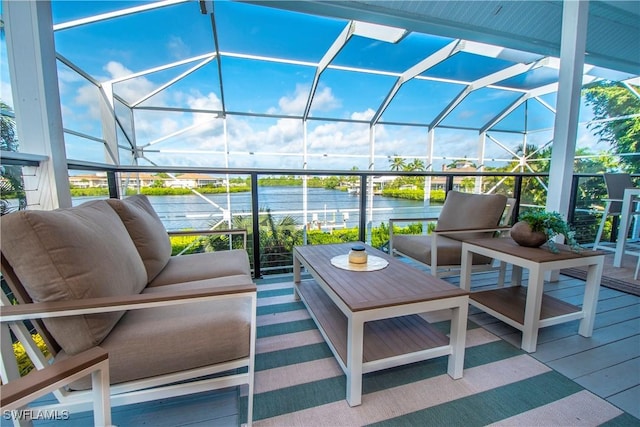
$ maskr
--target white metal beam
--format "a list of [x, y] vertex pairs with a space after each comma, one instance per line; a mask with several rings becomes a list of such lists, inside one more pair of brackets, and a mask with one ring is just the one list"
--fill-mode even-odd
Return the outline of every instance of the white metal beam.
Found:
[[410, 68], [400, 75], [392, 88], [374, 115], [371, 121], [372, 125], [376, 123], [380, 118], [397, 92], [403, 84], [436, 65], [447, 59], [458, 51], [461, 41], [459, 40], [455, 40]]
[[60, 207], [71, 207], [71, 203], [58, 82], [57, 68], [52, 27], [51, 3], [42, 1], [27, 2], [17, 1], [6, 1], [2, 3], [5, 22], [7, 51], [17, 129], [20, 139], [20, 152], [46, 156], [47, 160], [43, 161], [33, 174], [24, 177], [24, 184], [27, 195], [27, 204], [30, 208], [48, 210]]
[[320, 77], [323, 72], [346, 44], [353, 33], [355, 28], [353, 22], [349, 22], [327, 51], [316, 67], [316, 71], [314, 77], [310, 90], [306, 105], [304, 110], [303, 117], [306, 120], [310, 112], [310, 110]]
[[53, 27], [54, 31], [62, 30], [92, 23], [129, 15], [140, 12], [186, 2], [191, 0], [167, 0], [150, 3], [134, 7], [111, 12], [101, 14], [57, 24]]

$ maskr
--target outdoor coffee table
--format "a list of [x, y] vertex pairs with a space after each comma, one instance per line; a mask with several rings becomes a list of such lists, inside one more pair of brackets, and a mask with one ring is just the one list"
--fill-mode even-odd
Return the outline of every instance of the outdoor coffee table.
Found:
[[[567, 245], [557, 245], [560, 252], [556, 254], [544, 248], [532, 248], [520, 246], [510, 238], [486, 238], [464, 241], [462, 248], [460, 287], [470, 291], [472, 258], [474, 253], [484, 255], [513, 265], [512, 286], [470, 293], [470, 304], [492, 315], [522, 332], [521, 348], [528, 352], [536, 352], [539, 328], [580, 319], [579, 332], [581, 336], [588, 337], [592, 335], [605, 252], [600, 251], [584, 250], [580, 253], [574, 253]], [[588, 266], [582, 308], [543, 294], [545, 272], [581, 266]], [[529, 269], [528, 287], [521, 286], [522, 268]]]
[[[448, 355], [448, 374], [455, 379], [461, 378], [463, 373], [468, 304], [468, 292], [395, 259], [376, 249], [365, 245], [371, 266], [379, 266], [388, 262], [386, 267], [372, 271], [352, 271], [332, 264], [334, 257], [345, 256], [353, 244], [299, 246], [294, 248], [294, 277], [296, 297], [301, 298], [347, 377], [346, 400], [350, 406], [360, 405], [362, 397], [362, 374], [442, 356]], [[449, 338], [417, 314], [450, 308], [452, 316]], [[313, 279], [301, 281], [301, 265], [310, 273]]]

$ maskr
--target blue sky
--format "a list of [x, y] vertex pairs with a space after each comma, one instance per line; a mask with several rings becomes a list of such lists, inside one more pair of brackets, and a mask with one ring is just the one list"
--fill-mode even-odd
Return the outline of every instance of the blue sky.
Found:
[[[317, 64], [344, 28], [348, 21], [311, 16], [250, 5], [223, 1], [214, 3], [220, 51], [226, 54], [221, 58], [223, 93], [220, 89], [217, 58], [140, 104], [144, 106], [198, 109], [199, 113], [136, 110], [133, 125], [125, 108], [115, 108], [125, 131], [140, 145], [149, 145], [148, 159], [161, 165], [226, 166], [224, 151], [230, 151], [229, 166], [302, 168], [303, 134], [301, 121], [279, 117], [227, 116], [228, 141], [223, 140], [223, 122], [204, 110], [220, 110], [223, 97], [227, 111], [285, 116], [300, 115], [305, 108]], [[445, 38], [411, 33], [396, 45], [354, 35], [321, 77], [310, 112], [312, 117], [331, 119], [307, 121], [309, 169], [367, 168], [369, 163], [369, 128], [367, 124], [336, 121], [341, 119], [370, 120], [397, 79], [392, 73], [401, 73], [453, 41]], [[189, 2], [55, 32], [56, 51], [101, 83], [171, 63], [215, 52], [209, 16], [200, 14], [198, 2]], [[420, 74], [432, 80], [414, 79], [404, 84], [382, 116], [382, 121], [424, 125], [430, 122], [465, 86], [450, 79], [468, 82], [516, 63], [511, 58], [499, 59], [463, 52]], [[62, 63], [58, 68], [64, 127], [99, 139], [102, 135], [97, 88]], [[425, 157], [428, 135], [424, 127], [383, 124], [376, 127], [375, 169], [388, 169], [387, 156]], [[483, 88], [471, 93], [441, 124], [445, 126], [480, 127], [521, 95], [517, 92]], [[434, 163], [435, 169], [452, 158], [475, 158], [478, 151], [478, 131], [437, 129], [434, 157], [447, 157]], [[135, 102], [196, 65], [200, 60], [116, 83], [113, 90], [127, 102]], [[56, 1], [52, 5], [54, 25], [97, 14], [146, 4], [142, 2]], [[528, 134], [527, 144], [543, 145], [552, 138], [553, 113], [537, 100], [528, 102], [528, 129], [548, 129]], [[522, 136], [501, 131], [524, 128], [524, 105], [494, 127], [490, 134], [503, 145], [512, 148], [522, 143]], [[92, 140], [66, 135], [68, 158], [103, 162], [103, 149]], [[557, 76], [557, 69], [543, 68], [499, 83], [505, 86], [531, 88], [550, 82]], [[598, 151], [607, 149], [581, 127], [578, 145]], [[486, 146], [486, 158], [509, 159], [512, 155], [490, 139]], [[0, 94], [5, 103], [10, 97], [8, 73], [3, 56], [0, 72]], [[555, 107], [555, 93], [541, 96], [542, 102]], [[287, 59], [289, 63], [256, 60], [253, 56]], [[581, 121], [589, 120], [591, 112], [583, 107]], [[373, 70], [377, 73], [361, 73], [353, 69]], [[517, 54], [534, 60], [537, 55]]]

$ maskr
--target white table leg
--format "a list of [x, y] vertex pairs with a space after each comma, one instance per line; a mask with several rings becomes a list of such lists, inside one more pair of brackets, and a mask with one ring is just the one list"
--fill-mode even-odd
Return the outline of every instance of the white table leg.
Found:
[[350, 407], [361, 405], [362, 393], [363, 349], [364, 329], [364, 322], [351, 316], [348, 320], [347, 353], [346, 394], [346, 399]]
[[461, 257], [461, 264], [460, 285], [461, 289], [469, 291], [470, 289], [470, 276], [472, 265], [472, 258], [473, 254], [466, 248], [466, 244], [463, 242]]
[[522, 282], [522, 268], [521, 266], [513, 265], [512, 268], [511, 282], [511, 286], [521, 286]]
[[603, 264], [603, 259], [601, 256], [596, 264], [589, 265], [588, 268], [585, 286], [585, 291], [582, 309], [584, 313], [584, 318], [580, 321], [579, 330], [579, 335], [586, 337], [591, 337], [593, 332], [595, 317], [600, 286], [600, 279], [602, 274]]
[[468, 311], [468, 297], [463, 297], [460, 306], [452, 309], [452, 314], [450, 334], [450, 344], [452, 348], [452, 353], [449, 357], [448, 362], [448, 374], [454, 379], [458, 379], [463, 376], [466, 332]]
[[539, 267], [529, 269], [529, 276], [524, 319], [522, 343], [521, 348], [528, 352], [535, 352], [537, 344], [537, 339], [541, 309], [544, 283], [544, 277], [542, 269]]
[[298, 286], [296, 286], [300, 283], [301, 279], [301, 264], [296, 255], [295, 251], [294, 250], [293, 263], [293, 268], [294, 288], [293, 286], [294, 292], [294, 297], [296, 301], [300, 301], [300, 296], [298, 290]]
[[631, 200], [633, 194], [638, 194], [639, 189], [627, 189], [624, 193], [621, 211], [620, 220], [613, 265], [616, 267], [621, 267], [623, 255], [625, 250], [626, 238], [629, 230], [631, 209], [632, 205]]

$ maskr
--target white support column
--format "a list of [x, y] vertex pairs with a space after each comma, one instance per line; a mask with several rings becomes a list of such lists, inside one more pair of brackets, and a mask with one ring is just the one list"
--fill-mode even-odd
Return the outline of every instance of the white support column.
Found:
[[[100, 112], [103, 138], [106, 144], [105, 149], [105, 162], [109, 164], [120, 164], [120, 157], [117, 142], [117, 138], [115, 114], [115, 108], [113, 96], [113, 87], [112, 83], [108, 82], [102, 85], [100, 89], [101, 93], [98, 101], [100, 106]], [[133, 144], [136, 145], [135, 134], [131, 136]]]
[[[433, 154], [434, 140], [435, 128], [429, 128], [427, 136], [427, 171], [433, 171]], [[433, 179], [429, 176], [425, 177], [424, 192], [424, 196], [423, 198], [425, 206], [430, 205], [430, 201], [431, 181]]]
[[[303, 179], [303, 220], [304, 226], [303, 241], [303, 245], [307, 245], [307, 225], [309, 224], [308, 213], [308, 176], [304, 174]], [[304, 170], [308, 169], [308, 136], [307, 119], [302, 119], [303, 131], [303, 163], [302, 167]]]
[[563, 216], [567, 217], [568, 213], [573, 167], [575, 152], [584, 60], [589, 4], [588, 0], [581, 1], [563, 1], [563, 18], [558, 92], [554, 128], [554, 138], [550, 170], [547, 209], [560, 212]]
[[[367, 231], [366, 235], [367, 243], [371, 244], [371, 233], [373, 225], [374, 192], [373, 176], [369, 176], [367, 186]], [[375, 125], [370, 125], [369, 132], [369, 140], [370, 144], [369, 149], [369, 165], [368, 170], [372, 171], [375, 170]]]
[[60, 102], [50, 2], [40, 1], [5, 1], [3, 2], [9, 69], [17, 128], [21, 152], [44, 155], [48, 157], [35, 171], [24, 178], [28, 206], [34, 209], [50, 210], [60, 207], [71, 207], [71, 202]]
[[[482, 132], [479, 134], [478, 151], [478, 160], [480, 163], [480, 167], [478, 171], [480, 172], [484, 171], [485, 152], [486, 142], [486, 132]], [[475, 178], [475, 188], [474, 192], [478, 194], [482, 193], [482, 187], [483, 177], [480, 176]]]

